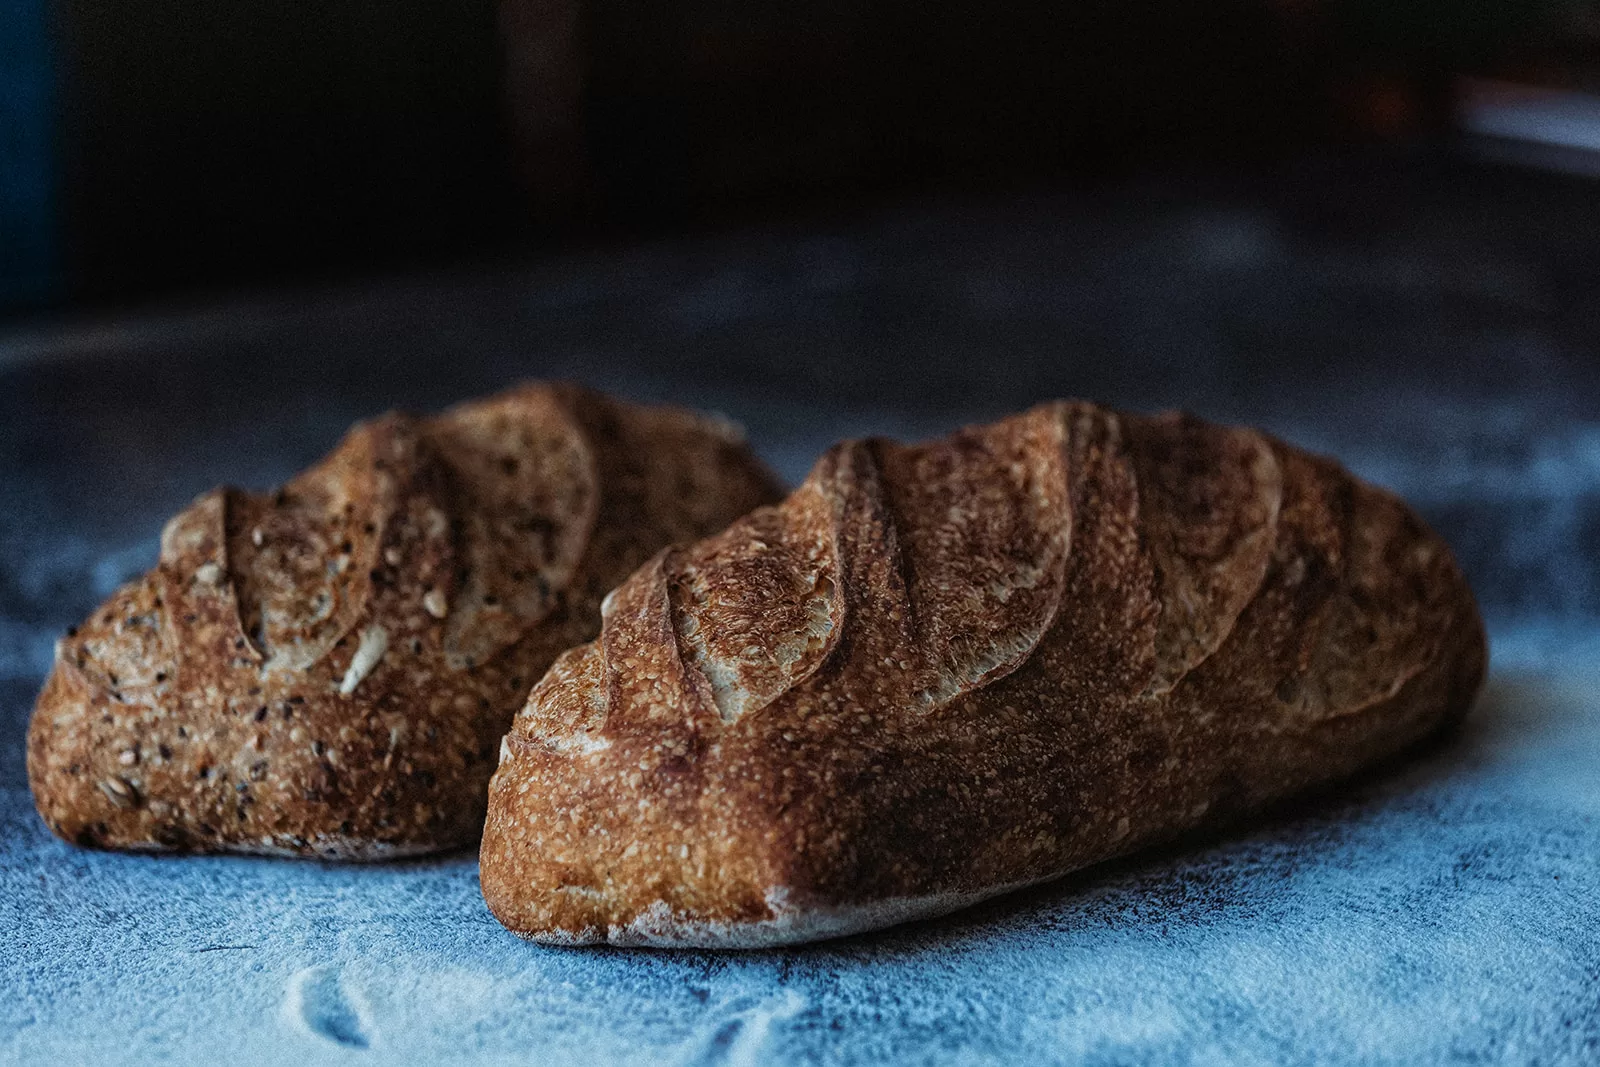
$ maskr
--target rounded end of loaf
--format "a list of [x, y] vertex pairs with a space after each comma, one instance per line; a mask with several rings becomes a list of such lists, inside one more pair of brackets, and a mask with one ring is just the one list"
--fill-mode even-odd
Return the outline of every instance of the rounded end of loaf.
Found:
[[[48, 828], [62, 840], [85, 847], [97, 847], [104, 839], [126, 837], [130, 828], [122, 800], [127, 784], [120, 779], [122, 768], [96, 767], [89, 747], [82, 742], [88, 732], [81, 720], [88, 711], [83, 695], [72, 692], [74, 685], [58, 658], [38, 698], [28, 729], [26, 761], [28, 777], [36, 809]], [[97, 788], [100, 781], [109, 783], [106, 791]]]
[[[36, 704], [29, 728], [27, 764], [36, 807], [51, 832], [77, 846], [141, 851], [222, 852], [364, 861], [397, 858], [471, 844], [481, 825], [485, 789], [495, 738], [464, 735], [459, 713], [394, 715], [378, 699], [339, 693], [340, 679], [331, 668], [296, 677], [296, 683], [242, 686], [232, 693], [189, 694], [178, 681], [179, 669], [140, 640], [155, 631], [125, 590], [59, 644], [55, 663]], [[132, 589], [154, 585], [149, 576]]]
[[1445, 676], [1439, 685], [1444, 694], [1443, 707], [1435, 733], [1447, 735], [1457, 729], [1474, 707], [1487, 679], [1490, 663], [1490, 650], [1487, 631], [1470, 585], [1454, 560], [1447, 545], [1429, 529], [1428, 536], [1436, 539], [1442, 551], [1450, 561], [1452, 593], [1450, 598], [1456, 606], [1439, 655], [1439, 670]]

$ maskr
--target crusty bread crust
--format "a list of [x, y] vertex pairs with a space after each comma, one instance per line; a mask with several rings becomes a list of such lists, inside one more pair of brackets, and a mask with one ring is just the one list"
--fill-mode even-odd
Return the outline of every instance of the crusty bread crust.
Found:
[[27, 764], [38, 810], [55, 833], [78, 844], [133, 849], [225, 851], [362, 860], [393, 858], [469, 844], [478, 838], [496, 746], [531, 685], [561, 650], [598, 632], [600, 599], [615, 583], [664, 545], [708, 535], [779, 492], [730, 424], [675, 409], [631, 406], [573, 386], [530, 385], [428, 419], [392, 414], [358, 425], [330, 456], [271, 495], [224, 488], [206, 494], [166, 526], [157, 568], [125, 587], [62, 641], [30, 726]]
[[1345, 776], [1431, 734], [1466, 711], [1486, 671], [1486, 638], [1470, 591], [1445, 546], [1402, 502], [1321, 459], [1249, 430], [1218, 427], [1182, 415], [1126, 416], [1082, 403], [1057, 403], [930, 443], [850, 442], [832, 449], [791, 497], [694, 546], [657, 555], [608, 598], [600, 638], [559, 658], [518, 715], [492, 782], [480, 870], [486, 901], [508, 929], [540, 942], [751, 947], [837, 936], [931, 914], [1080, 868]]

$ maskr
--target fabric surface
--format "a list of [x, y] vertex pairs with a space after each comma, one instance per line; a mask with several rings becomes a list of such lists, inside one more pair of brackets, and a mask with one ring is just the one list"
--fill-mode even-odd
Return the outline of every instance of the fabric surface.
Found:
[[[1147, 186], [1117, 197], [911, 207], [819, 233], [765, 232], [568, 256], [521, 269], [293, 294], [0, 338], [0, 1061], [307, 1063], [1593, 1063], [1600, 1055], [1600, 544], [1600, 208], [1586, 185], [1495, 171], [1391, 160], [1215, 190]], [[667, 399], [726, 411], [792, 482], [826, 443], [849, 434], [929, 435], [1049, 397], [1078, 395], [1142, 410], [1181, 405], [1210, 418], [1258, 423], [1407, 495], [1457, 548], [1491, 623], [1492, 671], [1486, 695], [1459, 734], [1398, 765], [1236, 827], [930, 922], [793, 950], [731, 954], [541, 949], [506, 934], [482, 906], [473, 855], [377, 866], [95, 854], [53, 840], [33, 813], [22, 764], [25, 722], [57, 635], [126, 578], [152, 564], [162, 519], [218, 481], [269, 486], [327, 450], [350, 419], [398, 405], [429, 409], [527, 376], [574, 376], [638, 399]]]

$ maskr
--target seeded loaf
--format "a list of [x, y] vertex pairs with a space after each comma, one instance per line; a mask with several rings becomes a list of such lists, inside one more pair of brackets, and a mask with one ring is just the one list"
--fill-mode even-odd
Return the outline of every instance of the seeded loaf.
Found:
[[362, 860], [411, 855], [473, 843], [479, 835], [497, 745], [529, 688], [560, 651], [597, 633], [603, 593], [666, 544], [705, 536], [780, 492], [731, 425], [678, 410], [625, 404], [573, 386], [530, 385], [429, 418], [390, 414], [356, 426], [332, 454], [272, 495], [223, 488], [204, 495], [165, 527], [158, 567], [122, 589], [58, 645], [55, 666], [37, 702], [28, 739], [28, 768], [37, 808], [55, 833], [77, 844], [118, 848], [248, 852]]
[[692, 547], [661, 552], [608, 597], [598, 640], [562, 655], [531, 694], [500, 751], [481, 851], [482, 890], [496, 917], [518, 935], [555, 944], [750, 947], [809, 941], [926, 917], [1066, 873], [1351, 774], [1434, 733], [1466, 711], [1485, 673], [1486, 641], [1471, 593], [1445, 545], [1400, 501], [1324, 460], [1250, 430], [1219, 427], [1180, 415], [1129, 417], [1083, 403], [1058, 403], [922, 445], [860, 440], [832, 448], [791, 497]]

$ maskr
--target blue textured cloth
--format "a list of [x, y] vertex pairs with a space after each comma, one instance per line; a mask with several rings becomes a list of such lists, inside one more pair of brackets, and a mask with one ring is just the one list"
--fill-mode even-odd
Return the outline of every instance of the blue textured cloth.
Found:
[[[521, 270], [277, 298], [194, 313], [0, 339], [0, 1063], [724, 1064], [1593, 1064], [1600, 1061], [1600, 370], [1600, 208], [1590, 186], [1451, 168], [1383, 167], [1226, 201], [1179, 192], [901, 211], [831, 233], [766, 234], [564, 257]], [[51, 839], [33, 811], [23, 769], [24, 724], [57, 635], [153, 558], [161, 520], [213, 483], [273, 484], [325, 451], [351, 419], [397, 405], [431, 409], [527, 376], [575, 376], [628, 395], [725, 410], [791, 481], [837, 436], [929, 434], [1048, 397], [1080, 395], [1141, 409], [1181, 404], [1203, 415], [1264, 425], [1408, 496], [1458, 551], [1491, 622], [1492, 680], [1461, 733], [1415, 759], [1205, 840], [1130, 859], [940, 920], [794, 950], [733, 954], [550, 949], [518, 942], [483, 907], [473, 855], [364, 867], [238, 858], [171, 858], [88, 852]]]
[[54, 98], [49, 43], [46, 28], [46, 0], [0, 0], [0, 313], [9, 306], [35, 301], [47, 295], [53, 282], [54, 255], [52, 106]]

